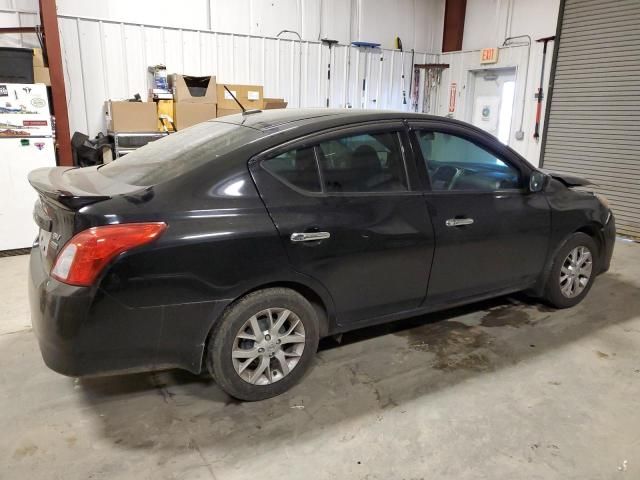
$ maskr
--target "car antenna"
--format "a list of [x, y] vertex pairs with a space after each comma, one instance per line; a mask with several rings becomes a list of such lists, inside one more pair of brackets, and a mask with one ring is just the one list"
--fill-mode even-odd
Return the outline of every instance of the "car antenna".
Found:
[[259, 113], [263, 110], [257, 109], [253, 109], [247, 110], [239, 101], [236, 97], [229, 89], [225, 84], [224, 88], [238, 105], [241, 108], [243, 116], [256, 113]]

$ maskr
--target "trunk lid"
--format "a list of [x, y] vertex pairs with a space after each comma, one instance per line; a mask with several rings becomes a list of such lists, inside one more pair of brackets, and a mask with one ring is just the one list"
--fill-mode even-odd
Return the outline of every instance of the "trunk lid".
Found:
[[34, 220], [39, 228], [38, 241], [41, 255], [47, 270], [51, 269], [60, 250], [76, 233], [79, 210], [86, 206], [110, 199], [114, 196], [138, 191], [142, 187], [123, 184], [100, 174], [97, 167], [84, 168], [64, 167], [50, 167], [34, 170], [29, 174], [28, 179], [33, 188], [39, 193], [39, 199], [35, 205], [33, 214]]
[[108, 199], [115, 195], [127, 194], [141, 189], [141, 186], [128, 185], [98, 173], [98, 167], [79, 168], [71, 167], [50, 167], [37, 169], [31, 172], [28, 177], [30, 183], [42, 197], [59, 204], [65, 208], [77, 210], [84, 206]]

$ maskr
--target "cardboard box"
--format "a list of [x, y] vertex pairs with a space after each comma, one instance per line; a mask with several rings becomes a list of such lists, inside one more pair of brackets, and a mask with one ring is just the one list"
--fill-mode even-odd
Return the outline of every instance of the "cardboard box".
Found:
[[263, 87], [258, 85], [217, 84], [218, 107], [224, 109], [237, 109], [239, 108], [232, 96], [224, 89], [225, 85], [247, 110], [252, 109], [262, 109], [264, 101], [263, 92]]
[[206, 103], [178, 102], [174, 102], [174, 122], [178, 131], [187, 128], [191, 126], [217, 117], [216, 104]]
[[[175, 131], [171, 123], [171, 122], [175, 122], [174, 117], [174, 104], [173, 100], [158, 100], [156, 103], [157, 107], [158, 127], [158, 131], [164, 132], [165, 130], [164, 126], [166, 125], [168, 131]], [[166, 121], [164, 122], [160, 119], [161, 115], [166, 115], [172, 121]]]
[[34, 48], [33, 51], [33, 67], [45, 67], [43, 52], [41, 48]]
[[218, 108], [217, 111], [217, 117], [221, 117], [231, 115], [237, 114], [241, 114], [242, 112], [243, 111], [239, 108], [233, 109], [224, 109]]
[[115, 101], [107, 101], [105, 111], [107, 118], [107, 130], [117, 132], [156, 132], [158, 123], [157, 110], [156, 104], [152, 102], [137, 102]]
[[41, 66], [33, 66], [34, 76], [34, 83], [41, 83], [50, 86], [51, 84], [50, 79], [49, 68]]
[[173, 93], [175, 102], [182, 103], [204, 103], [217, 104], [216, 87], [216, 76], [188, 76], [177, 74], [172, 74], [169, 78], [169, 83]]
[[264, 98], [264, 105], [263, 109], [267, 110], [268, 109], [282, 109], [286, 108], [287, 104], [288, 104], [284, 99], [278, 98]]

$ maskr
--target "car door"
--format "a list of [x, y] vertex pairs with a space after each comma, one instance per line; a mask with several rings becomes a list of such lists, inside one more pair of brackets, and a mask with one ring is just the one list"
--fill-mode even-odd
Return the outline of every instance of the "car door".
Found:
[[543, 193], [531, 193], [528, 188], [528, 180], [532, 169], [513, 152], [488, 135], [463, 126], [446, 126], [443, 122], [413, 123], [411, 133], [414, 150], [417, 154], [417, 163], [426, 185], [425, 198], [434, 227], [436, 247], [426, 302], [430, 307], [466, 298], [521, 289], [533, 283], [541, 273], [546, 258], [550, 231], [550, 208]]
[[337, 129], [294, 141], [265, 153], [250, 161], [250, 169], [261, 196], [276, 226], [293, 268], [321, 282], [332, 296], [339, 324], [367, 323], [383, 316], [419, 307], [424, 298], [434, 249], [434, 236], [427, 208], [416, 180], [415, 165], [408, 173], [404, 150], [408, 142], [406, 129], [400, 122]]

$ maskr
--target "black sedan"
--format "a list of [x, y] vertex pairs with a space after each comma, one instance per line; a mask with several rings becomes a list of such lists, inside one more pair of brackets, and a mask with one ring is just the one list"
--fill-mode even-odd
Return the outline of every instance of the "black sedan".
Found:
[[539, 171], [511, 149], [472, 125], [438, 117], [417, 114], [317, 109], [252, 112], [213, 120], [179, 132], [104, 166], [84, 168], [54, 168], [35, 170], [28, 178], [40, 197], [33, 215], [41, 230], [30, 257], [30, 296], [33, 324], [46, 365], [64, 375], [79, 376], [181, 367], [196, 374], [208, 370], [227, 393], [242, 400], [260, 400], [284, 392], [303, 376], [313, 359], [320, 337], [524, 290], [559, 308], [574, 306], [586, 296], [596, 275], [609, 269], [615, 237], [614, 219], [604, 199], [575, 187], [586, 185], [584, 180]]

